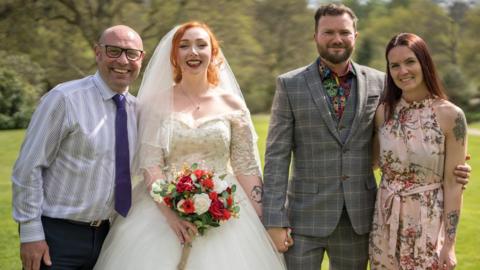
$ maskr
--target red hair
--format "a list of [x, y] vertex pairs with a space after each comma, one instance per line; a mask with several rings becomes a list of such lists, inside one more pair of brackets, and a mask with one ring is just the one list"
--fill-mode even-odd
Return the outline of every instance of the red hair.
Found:
[[396, 85], [390, 73], [390, 69], [388, 57], [389, 52], [394, 48], [400, 46], [404, 46], [410, 49], [416, 56], [420, 64], [424, 80], [428, 90], [431, 95], [439, 98], [447, 100], [448, 98], [445, 92], [445, 90], [437, 74], [437, 72], [427, 45], [423, 39], [416, 35], [411, 33], [400, 33], [392, 38], [387, 45], [385, 55], [387, 63], [387, 74], [386, 87], [383, 99], [385, 106], [385, 113], [387, 121], [391, 119], [393, 115], [394, 107], [400, 99], [403, 91]]
[[193, 28], [197, 27], [201, 28], [206, 31], [210, 38], [212, 60], [209, 64], [207, 70], [207, 79], [209, 83], [216, 86], [219, 82], [218, 75], [218, 67], [223, 61], [219, 56], [220, 49], [218, 40], [217, 39], [211, 30], [206, 24], [196, 21], [191, 21], [181, 25], [175, 33], [173, 37], [172, 43], [172, 47], [170, 55], [170, 61], [173, 67], [174, 77], [175, 83], [179, 83], [182, 79], [182, 72], [180, 66], [177, 61], [177, 58], [179, 46], [181, 40], [187, 30]]

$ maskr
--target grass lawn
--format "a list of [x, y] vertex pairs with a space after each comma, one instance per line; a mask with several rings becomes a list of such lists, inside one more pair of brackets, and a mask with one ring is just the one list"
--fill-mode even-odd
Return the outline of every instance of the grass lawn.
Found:
[[475, 122], [477, 123], [473, 123], [469, 125], [469, 127], [474, 128], [480, 130], [480, 122]]
[[14, 222], [11, 216], [11, 180], [10, 182], [11, 171], [13, 164], [17, 157], [20, 146], [23, 139], [24, 130], [20, 131], [0, 131], [0, 269], [4, 270], [11, 269], [21, 269], [21, 266], [19, 258], [19, 245], [17, 225]]
[[[12, 166], [17, 156], [24, 134], [23, 130], [16, 131], [0, 131], [0, 244], [0, 270], [21, 269], [19, 257], [19, 248], [17, 226], [11, 218], [11, 183], [10, 179]], [[469, 136], [469, 153], [472, 154], [472, 160], [468, 162], [474, 168], [471, 178], [470, 183], [464, 194], [464, 201], [458, 235], [456, 251], [459, 264], [457, 269], [462, 270], [473, 270], [480, 269], [480, 236], [477, 226], [480, 221], [480, 208], [476, 207], [480, 204], [480, 171], [480, 136]], [[263, 157], [268, 124], [268, 116], [264, 115], [258, 115], [253, 118], [259, 137], [260, 154], [263, 162]], [[480, 123], [476, 123], [471, 126], [480, 129]], [[328, 269], [326, 262], [321, 269]]]

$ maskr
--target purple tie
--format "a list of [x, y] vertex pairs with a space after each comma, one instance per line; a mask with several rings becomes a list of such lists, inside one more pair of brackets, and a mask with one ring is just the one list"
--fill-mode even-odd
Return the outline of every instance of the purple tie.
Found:
[[127, 120], [127, 114], [125, 106], [126, 99], [124, 95], [116, 94], [113, 98], [117, 107], [115, 122], [115, 210], [125, 218], [131, 206], [131, 178], [130, 173], [129, 150]]

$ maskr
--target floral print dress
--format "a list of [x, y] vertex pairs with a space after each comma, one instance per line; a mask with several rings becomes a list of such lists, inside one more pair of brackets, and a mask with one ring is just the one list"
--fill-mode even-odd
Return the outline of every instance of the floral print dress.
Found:
[[369, 247], [371, 270], [382, 269], [394, 270], [399, 269], [439, 269], [438, 262], [438, 255], [443, 242], [443, 190], [442, 186], [443, 178], [445, 152], [444, 147], [445, 137], [438, 124], [433, 106], [436, 99], [430, 98], [422, 101], [409, 103], [401, 99], [395, 108], [393, 118], [379, 128], [380, 152], [380, 165], [382, 173], [382, 180], [378, 191]]

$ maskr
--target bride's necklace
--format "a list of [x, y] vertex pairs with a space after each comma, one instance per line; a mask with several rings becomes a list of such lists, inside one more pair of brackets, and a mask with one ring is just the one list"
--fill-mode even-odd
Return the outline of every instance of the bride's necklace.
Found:
[[199, 111], [200, 109], [200, 104], [194, 101], [186, 92], [181, 85], [180, 88], [184, 96], [187, 97], [193, 106], [195, 111]]

